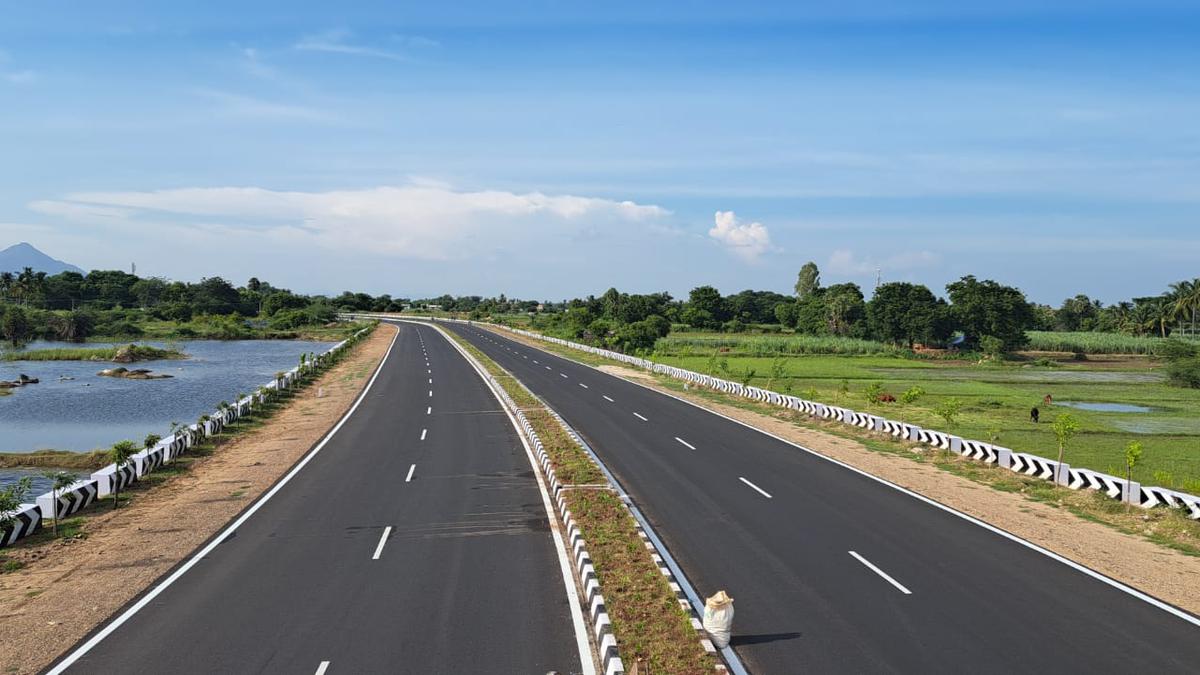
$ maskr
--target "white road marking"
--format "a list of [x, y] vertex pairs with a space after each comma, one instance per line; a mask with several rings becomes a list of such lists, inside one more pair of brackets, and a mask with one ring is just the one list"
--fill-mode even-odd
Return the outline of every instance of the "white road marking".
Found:
[[533, 363], [538, 364], [539, 362], [535, 359], [534, 358]]
[[378, 543], [372, 558], [374, 560], [379, 560], [388, 537], [392, 530], [392, 526], [387, 526], [384, 530]]
[[878, 575], [890, 583], [904, 594], [911, 595], [911, 591], [899, 583], [893, 578], [876, 566], [854, 551], [848, 551], [849, 554]]
[[758, 492], [764, 496], [769, 499], [773, 496], [750, 481], [743, 477], [738, 477], [741, 481]]
[[643, 421], [648, 421], [648, 419], [640, 414], [641, 413], [634, 412], [633, 415], [637, 417]]
[[564, 378], [568, 378], [568, 375], [564, 373], [560, 373], [560, 376]]
[[411, 481], [415, 471], [415, 464], [412, 464], [408, 473], [405, 480], [406, 483]]
[[420, 440], [425, 440], [426, 438], [427, 433], [427, 429], [423, 429], [422, 431]]
[[432, 384], [433, 382], [432, 378], [429, 378], [429, 384]]
[[432, 397], [433, 393], [432, 390], [429, 390], [429, 397]]
[[695, 446], [694, 446], [689, 443], [678, 437], [674, 438], [681, 444], [692, 450], [696, 450]]
[[553, 369], [549, 366], [544, 366], [544, 368], [548, 370], [552, 370]]
[[603, 398], [610, 402], [615, 402], [614, 399], [613, 399], [606, 395], [603, 395]]
[[587, 385], [583, 383], [579, 383], [579, 386], [586, 389], [589, 388], [588, 385]]
[[315, 675], [324, 675], [330, 663], [329, 661], [322, 661], [319, 665], [317, 671], [316, 669]]
[[430, 415], [431, 413], [431, 411], [432, 409], [430, 405], [428, 408], [427, 406], [427, 413], [425, 414]]
[[427, 369], [427, 374], [431, 374], [431, 369]]
[[529, 357], [527, 355], [523, 355], [523, 358], [528, 359]]

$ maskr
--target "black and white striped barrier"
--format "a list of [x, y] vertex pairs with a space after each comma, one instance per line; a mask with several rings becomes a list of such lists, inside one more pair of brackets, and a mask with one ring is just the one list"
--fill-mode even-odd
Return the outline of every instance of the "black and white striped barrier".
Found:
[[47, 519], [60, 520], [84, 508], [94, 502], [98, 497], [98, 481], [90, 479], [84, 479], [76, 482], [60, 490], [47, 492], [36, 499], [36, 503], [40, 509], [41, 514]]
[[111, 464], [90, 475], [92, 480], [97, 482], [98, 492], [97, 497], [102, 498], [108, 496], [116, 491], [122, 491], [136, 481], [138, 477], [136, 470], [132, 463], [127, 463], [118, 469], [115, 464]]
[[8, 524], [0, 526], [0, 548], [11, 545], [19, 539], [30, 535], [37, 531], [42, 525], [42, 513], [40, 508], [36, 503], [20, 504], [15, 511], [11, 512]]

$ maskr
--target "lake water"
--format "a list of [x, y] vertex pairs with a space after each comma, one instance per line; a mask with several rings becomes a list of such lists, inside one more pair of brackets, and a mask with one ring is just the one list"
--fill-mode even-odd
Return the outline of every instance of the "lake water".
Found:
[[[232, 402], [238, 393], [248, 393], [270, 381], [275, 373], [297, 366], [300, 353], [325, 351], [331, 346], [330, 342], [267, 340], [225, 341], [196, 340], [174, 343], [191, 357], [185, 360], [148, 361], [125, 365], [174, 376], [167, 380], [130, 380], [97, 376], [97, 372], [114, 364], [89, 361], [0, 361], [0, 380], [15, 380], [21, 373], [40, 379], [40, 383], [10, 390], [12, 395], [0, 396], [0, 451], [25, 452], [42, 449], [85, 451], [105, 447], [125, 438], [140, 442], [148, 433], [167, 434], [172, 420], [189, 424], [224, 400]], [[29, 349], [81, 346], [43, 342], [30, 345]], [[76, 379], [60, 380], [61, 375]], [[161, 348], [163, 343], [148, 342]], [[84, 346], [105, 346], [93, 343]]]
[[1150, 413], [1153, 409], [1149, 407], [1137, 405], [1119, 403], [1101, 402], [1084, 402], [1062, 401], [1054, 401], [1055, 404], [1084, 410], [1100, 412], [1127, 413]]

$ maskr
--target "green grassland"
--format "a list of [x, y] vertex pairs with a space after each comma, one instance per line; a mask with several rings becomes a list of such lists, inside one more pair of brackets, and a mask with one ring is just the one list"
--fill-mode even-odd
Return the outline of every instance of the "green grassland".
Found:
[[[1134, 470], [1134, 479], [1200, 494], [1200, 391], [1166, 386], [1148, 360], [1098, 364], [1067, 362], [1048, 367], [1024, 363], [1002, 364], [904, 358], [880, 355], [844, 356], [818, 355], [780, 357], [679, 355], [661, 351], [654, 356], [656, 361], [741, 382], [752, 369], [751, 384], [949, 432], [968, 438], [995, 442], [1011, 449], [1053, 458], [1057, 451], [1050, 423], [1056, 415], [1068, 412], [1081, 422], [1081, 432], [1068, 446], [1066, 459], [1070, 464], [1124, 476], [1124, 448], [1130, 440], [1140, 440], [1146, 448], [1142, 461]], [[864, 391], [875, 381], [898, 398], [911, 387], [920, 387], [927, 393], [910, 403], [869, 403]], [[1147, 406], [1150, 413], [1112, 413], [1081, 410], [1061, 405], [1066, 402], [1106, 402]], [[964, 405], [953, 428], [933, 411], [939, 402], [957, 397]], [[1029, 412], [1035, 404], [1041, 411], [1041, 424], [1030, 423]], [[1051, 394], [1056, 404], [1045, 406], [1042, 397]]]

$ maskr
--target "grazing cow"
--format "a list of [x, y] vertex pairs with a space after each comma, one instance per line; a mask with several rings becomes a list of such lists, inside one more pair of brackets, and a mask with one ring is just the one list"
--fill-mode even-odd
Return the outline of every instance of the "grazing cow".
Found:
[[1043, 400], [1044, 404], [1048, 406], [1052, 405], [1053, 401], [1052, 396], [1051, 394], [1046, 394]]
[[879, 402], [884, 403], [892, 403], [896, 402], [895, 396], [889, 393], [884, 393], [879, 396]]
[[1036, 407], [1031, 408], [1030, 416], [1031, 422], [1035, 423], [1039, 423], [1040, 413], [1039, 409]]

